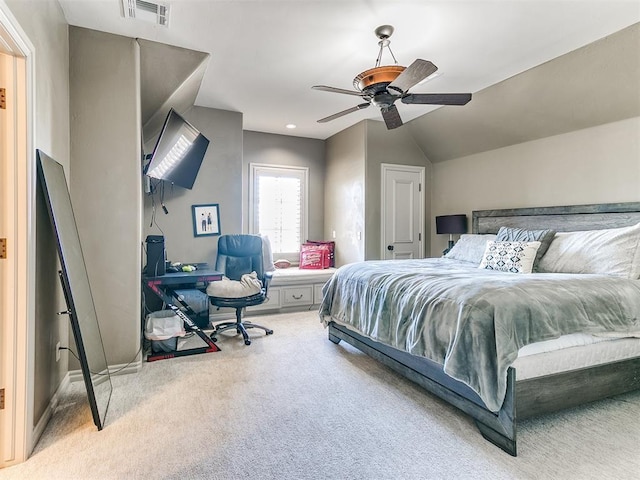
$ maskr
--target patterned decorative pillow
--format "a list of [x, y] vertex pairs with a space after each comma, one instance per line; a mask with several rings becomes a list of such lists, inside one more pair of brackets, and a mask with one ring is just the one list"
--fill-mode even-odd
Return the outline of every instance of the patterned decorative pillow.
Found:
[[514, 273], [531, 273], [537, 252], [541, 245], [541, 241], [523, 242], [515, 241], [511, 242], [489, 241], [486, 247], [483, 258], [478, 268]]
[[498, 230], [496, 240], [501, 241], [514, 241], [525, 242], [540, 241], [541, 244], [537, 252], [533, 267], [533, 271], [538, 272], [538, 263], [545, 254], [555, 236], [555, 231], [550, 229], [542, 230], [528, 230], [520, 228], [508, 227], [503, 226]]

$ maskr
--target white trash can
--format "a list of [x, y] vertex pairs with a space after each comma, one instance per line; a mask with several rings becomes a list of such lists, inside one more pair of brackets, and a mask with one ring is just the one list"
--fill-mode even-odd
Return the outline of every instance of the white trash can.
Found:
[[177, 314], [171, 310], [162, 310], [149, 313], [146, 318], [144, 335], [151, 343], [152, 353], [176, 351], [178, 337], [182, 337], [186, 334], [183, 322]]

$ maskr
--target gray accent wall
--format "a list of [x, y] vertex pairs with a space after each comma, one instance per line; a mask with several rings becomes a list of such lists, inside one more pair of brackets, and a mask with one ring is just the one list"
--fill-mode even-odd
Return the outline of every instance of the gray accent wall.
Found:
[[302, 240], [325, 240], [324, 235], [324, 196], [325, 174], [325, 142], [321, 140], [248, 131], [244, 131], [243, 142], [243, 179], [242, 183], [244, 190], [243, 200], [244, 208], [244, 232], [249, 231], [248, 220], [248, 203], [249, 167], [251, 163], [304, 167], [309, 168], [309, 197], [308, 238]]
[[[199, 107], [193, 107], [182, 115], [210, 141], [206, 154], [192, 190], [165, 184], [163, 198], [160, 183], [154, 195], [145, 195], [144, 204], [144, 226], [143, 241], [149, 235], [164, 235], [167, 259], [172, 262], [190, 263], [205, 262], [215, 265], [218, 236], [194, 237], [192, 214], [192, 206], [202, 204], [219, 204], [219, 211], [222, 234], [242, 232], [242, 113]], [[160, 206], [163, 199], [169, 213], [165, 214]], [[147, 263], [144, 256], [143, 263]]]
[[[193, 107], [183, 115], [211, 141], [192, 190], [164, 184], [164, 204], [170, 213], [164, 215], [161, 205], [161, 192], [159, 188], [154, 195], [145, 195], [143, 242], [147, 235], [164, 235], [167, 259], [173, 262], [205, 262], [215, 265], [218, 236], [193, 237], [192, 205], [203, 204], [219, 204], [221, 234], [236, 234], [248, 231], [248, 217], [247, 213], [249, 166], [251, 162], [283, 165], [308, 167], [310, 176], [309, 201], [310, 205], [309, 238], [321, 239], [323, 235], [324, 197], [324, 175], [325, 141], [254, 132], [242, 131], [242, 113], [199, 107]], [[152, 149], [154, 141], [147, 144], [147, 154]]]
[[71, 26], [69, 30], [71, 135], [70, 192], [108, 365], [124, 365], [140, 360], [140, 257], [142, 200], [141, 195], [141, 142], [139, 48], [134, 39]]

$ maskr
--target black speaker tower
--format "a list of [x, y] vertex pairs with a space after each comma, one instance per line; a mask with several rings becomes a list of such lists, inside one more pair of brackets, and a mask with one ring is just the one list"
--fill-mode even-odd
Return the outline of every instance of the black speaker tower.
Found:
[[149, 235], [146, 239], [146, 244], [147, 264], [145, 268], [145, 274], [148, 276], [160, 276], [165, 274], [165, 256], [164, 237], [161, 235]]

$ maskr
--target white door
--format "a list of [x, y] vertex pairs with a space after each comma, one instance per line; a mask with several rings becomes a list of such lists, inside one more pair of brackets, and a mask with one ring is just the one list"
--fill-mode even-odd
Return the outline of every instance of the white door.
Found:
[[381, 208], [382, 218], [382, 225], [381, 244], [382, 248], [381, 259], [400, 259], [423, 258], [424, 254], [423, 240], [424, 236], [424, 205], [425, 193], [423, 188], [425, 172], [424, 167], [387, 164], [382, 164], [381, 176], [382, 180]]

